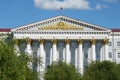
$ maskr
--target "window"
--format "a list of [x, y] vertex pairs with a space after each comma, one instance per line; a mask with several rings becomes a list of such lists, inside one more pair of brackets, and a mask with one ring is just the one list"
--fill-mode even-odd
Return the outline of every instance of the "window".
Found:
[[84, 58], [88, 58], [88, 56], [87, 52], [85, 52], [84, 57]]
[[117, 42], [117, 46], [120, 46], [120, 42]]
[[120, 58], [120, 53], [118, 53], [118, 58]]
[[101, 46], [101, 43], [99, 42], [95, 44], [98, 46]]
[[109, 41], [108, 46], [112, 46], [112, 43], [110, 42]]
[[110, 51], [108, 54], [109, 59], [110, 58], [112, 58], [112, 53]]

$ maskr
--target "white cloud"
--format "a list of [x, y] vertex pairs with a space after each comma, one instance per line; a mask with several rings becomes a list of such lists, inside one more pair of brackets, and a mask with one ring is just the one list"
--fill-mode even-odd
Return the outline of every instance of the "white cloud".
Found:
[[89, 4], [90, 4], [90, 2], [86, 0], [62, 0], [64, 1], [56, 0], [34, 0], [34, 3], [36, 7], [43, 9], [60, 9], [58, 8], [63, 7], [65, 9], [74, 9], [87, 10], [92, 9]]
[[109, 8], [109, 7], [105, 5], [97, 4], [95, 8], [96, 10], [100, 10], [104, 8]]
[[97, 4], [95, 8], [95, 9], [99, 10], [103, 7], [99, 4]]

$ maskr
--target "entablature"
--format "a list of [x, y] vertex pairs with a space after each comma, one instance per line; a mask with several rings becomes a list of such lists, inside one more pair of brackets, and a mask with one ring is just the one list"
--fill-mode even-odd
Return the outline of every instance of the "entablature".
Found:
[[92, 35], [110, 35], [111, 33], [112, 32], [104, 31], [86, 31], [72, 30], [37, 30], [35, 31], [15, 31], [12, 33], [17, 34], [49, 34], [47, 35], [54, 34], [72, 34], [70, 35], [74, 34], [78, 35], [81, 34], [82, 35], [83, 34], [90, 35], [94, 34]]
[[120, 32], [112, 32], [111, 36], [120, 37]]
[[35, 31], [17, 31], [13, 32], [14, 36], [16, 37], [23, 38], [30, 37], [36, 39], [41, 38], [39, 37], [43, 37], [45, 39], [53, 39], [53, 37], [57, 38], [58, 39], [64, 39], [68, 37], [71, 39], [79, 39], [79, 37], [82, 37], [84, 39], [92, 39], [90, 38], [94, 37], [98, 39], [102, 39], [106, 37], [109, 37], [111, 33], [112, 32], [102, 31], [86, 31], [72, 30], [64, 30], [60, 31], [56, 30], [50, 31], [52, 30], [39, 30]]

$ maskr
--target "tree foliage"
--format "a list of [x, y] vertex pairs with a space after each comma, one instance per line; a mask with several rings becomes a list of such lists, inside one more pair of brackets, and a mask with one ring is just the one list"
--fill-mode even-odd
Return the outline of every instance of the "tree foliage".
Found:
[[15, 53], [14, 48], [9, 46], [9, 45], [2, 42], [0, 42], [0, 80], [37, 80], [37, 73], [29, 68], [28, 67], [27, 65], [30, 60], [30, 58], [24, 54], [19, 55], [19, 56]]
[[60, 61], [60, 62], [55, 63], [48, 67], [47, 72], [45, 74], [45, 80], [81, 80], [81, 76], [78, 72], [77, 74], [75, 67], [72, 65], [71, 64], [69, 65], [65, 63]]
[[[70, 64], [69, 65], [65, 63], [60, 61], [60, 62], [55, 63], [48, 67], [47, 72], [46, 70], [45, 77], [44, 75], [45, 80], [120, 80], [120, 65], [117, 64], [109, 61], [97, 62], [93, 62], [89, 65], [88, 66], [86, 70], [82, 76], [78, 73], [77, 72], [74, 66]], [[4, 43], [0, 41], [0, 80], [38, 80], [37, 72], [32, 70], [28, 67], [28, 62], [32, 61], [31, 60], [27, 55], [23, 54], [19, 55], [19, 56], [15, 53], [12, 39], [12, 35], [9, 35], [9, 37], [5, 39]], [[20, 48], [23, 52], [24, 50], [22, 49], [25, 49], [24, 44], [25, 41], [23, 40], [21, 40], [22, 45], [20, 45]]]
[[116, 64], [112, 62], [108, 61], [104, 61], [102, 62], [94, 62], [89, 65], [83, 76], [83, 79], [86, 80], [120, 80], [118, 73], [119, 74], [120, 74], [120, 72], [118, 72], [118, 69], [120, 71], [120, 66], [119, 66]]

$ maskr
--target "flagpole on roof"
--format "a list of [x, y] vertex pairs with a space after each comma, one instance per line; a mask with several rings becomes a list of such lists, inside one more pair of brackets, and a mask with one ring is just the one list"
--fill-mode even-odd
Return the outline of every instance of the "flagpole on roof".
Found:
[[60, 7], [60, 15], [62, 15], [62, 13], [63, 7]]

